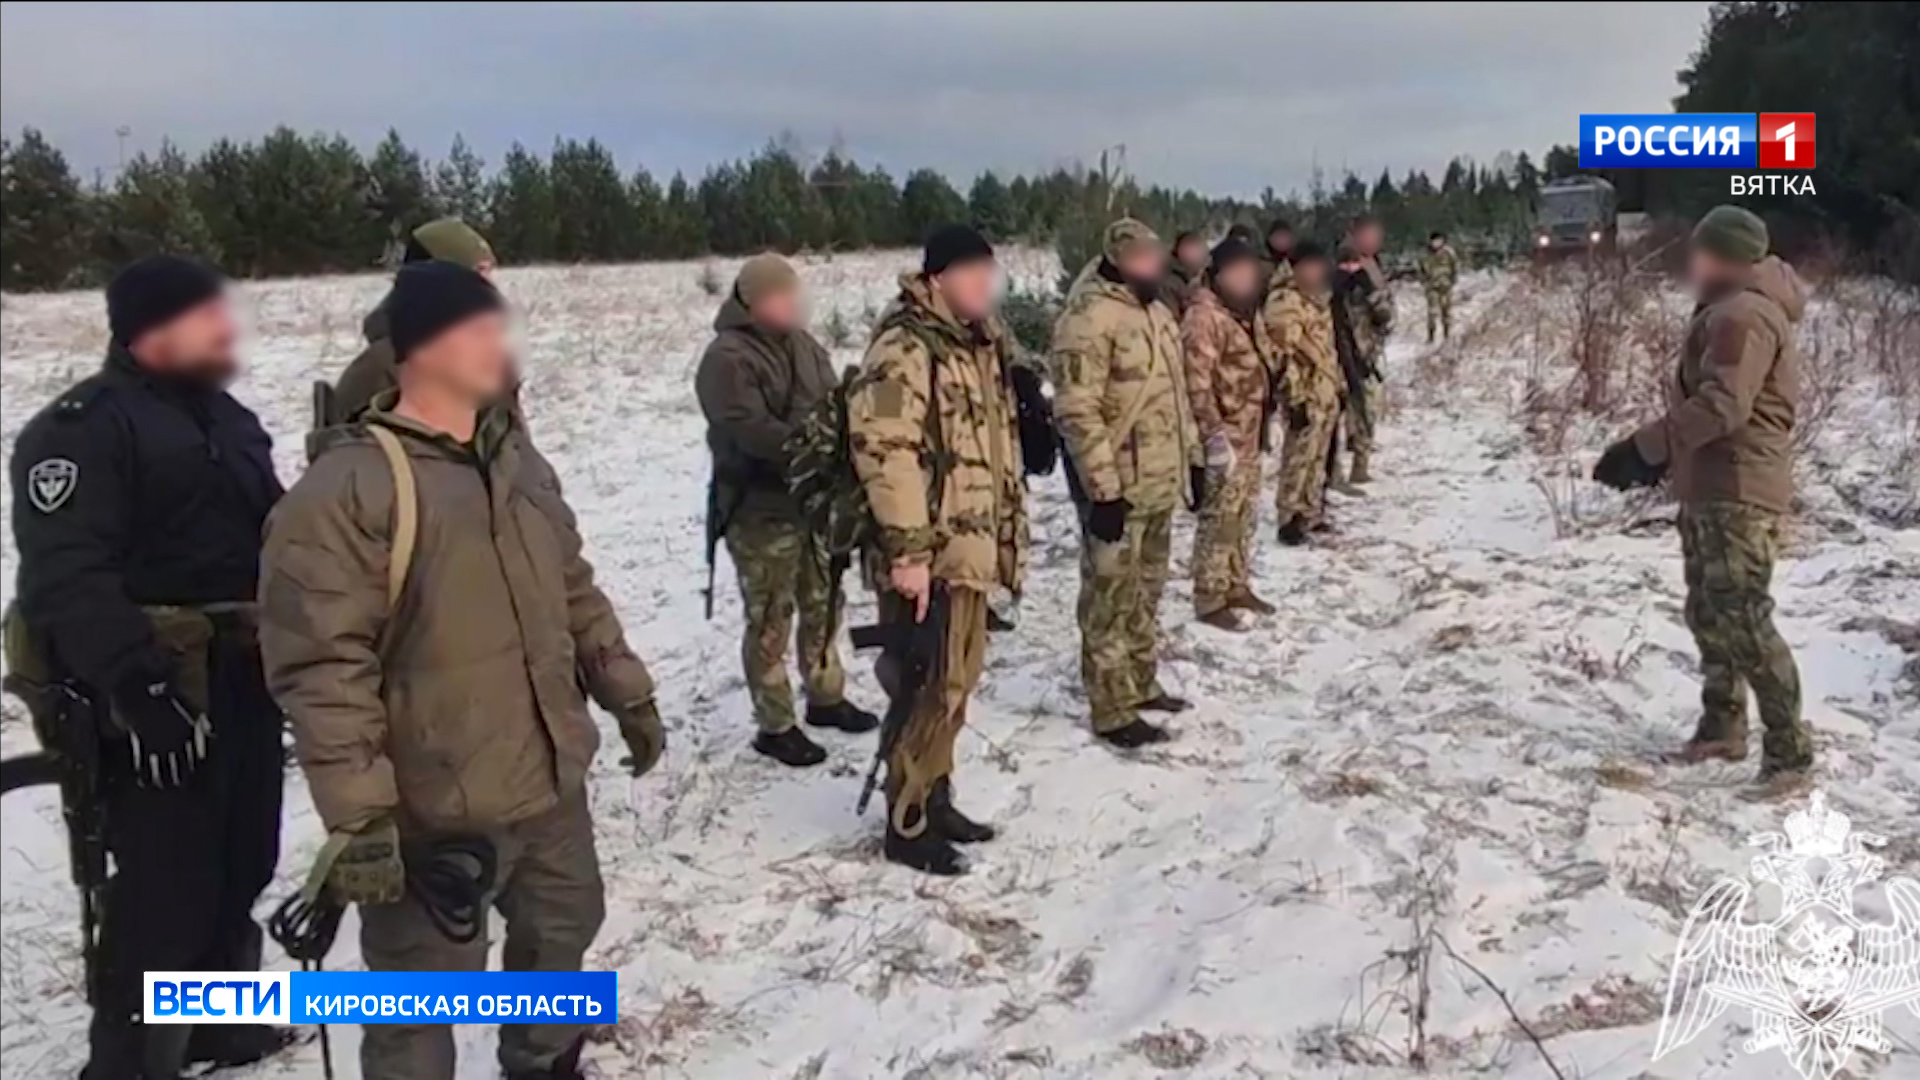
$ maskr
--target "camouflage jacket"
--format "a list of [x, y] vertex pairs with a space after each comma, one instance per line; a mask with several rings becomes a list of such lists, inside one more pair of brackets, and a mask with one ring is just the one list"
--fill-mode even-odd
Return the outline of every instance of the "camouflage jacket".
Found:
[[1311, 295], [1291, 284], [1270, 294], [1263, 316], [1276, 350], [1281, 400], [1290, 408], [1333, 409], [1346, 394], [1346, 381], [1337, 355], [1330, 295]]
[[1427, 249], [1420, 257], [1419, 270], [1421, 280], [1426, 290], [1438, 292], [1450, 291], [1456, 283], [1459, 273], [1459, 262], [1457, 254], [1451, 246], [1443, 244], [1439, 249]]
[[1365, 278], [1335, 289], [1333, 302], [1345, 306], [1345, 317], [1352, 329], [1353, 343], [1356, 353], [1354, 360], [1377, 377], [1386, 342], [1395, 319], [1395, 306], [1390, 288], [1376, 260], [1369, 258], [1356, 278]]
[[1216, 292], [1204, 284], [1194, 292], [1181, 324], [1186, 379], [1195, 424], [1202, 443], [1223, 434], [1241, 460], [1249, 460], [1260, 451], [1260, 426], [1268, 414], [1267, 403], [1271, 385], [1274, 348], [1262, 318], [1243, 319], [1228, 308]]
[[1162, 300], [1172, 313], [1177, 323], [1181, 321], [1196, 291], [1204, 287], [1203, 280], [1205, 274], [1194, 274], [1176, 261], [1170, 261], [1162, 294]]
[[[848, 421], [854, 464], [880, 532], [885, 555], [894, 561], [930, 563], [934, 577], [955, 585], [988, 591], [998, 584], [1018, 593], [1023, 583], [1027, 531], [1013, 398], [1005, 371], [1013, 346], [996, 322], [973, 328], [958, 322], [921, 274], [902, 277], [902, 293], [879, 322], [848, 400]], [[942, 485], [936, 513], [928, 494], [937, 475]], [[936, 431], [939, 446], [926, 445]]]
[[[1088, 497], [1095, 503], [1125, 498], [1138, 510], [1171, 510], [1183, 499], [1188, 467], [1201, 465], [1203, 457], [1188, 398], [1178, 328], [1163, 302], [1143, 305], [1128, 287], [1105, 276], [1095, 266], [1079, 276], [1055, 325], [1050, 354], [1056, 421], [1063, 443]], [[1132, 414], [1131, 431], [1113, 430]]]

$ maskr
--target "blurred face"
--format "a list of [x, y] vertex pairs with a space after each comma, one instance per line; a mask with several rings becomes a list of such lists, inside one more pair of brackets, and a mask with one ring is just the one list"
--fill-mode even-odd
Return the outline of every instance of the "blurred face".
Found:
[[931, 280], [933, 286], [956, 317], [965, 322], [977, 322], [992, 314], [998, 290], [998, 265], [991, 260], [975, 259], [951, 267]]
[[1294, 238], [1292, 232], [1285, 230], [1277, 230], [1268, 236], [1269, 247], [1274, 253], [1283, 254], [1291, 251], [1294, 243]]
[[1159, 246], [1151, 244], [1136, 244], [1122, 254], [1118, 262], [1118, 267], [1124, 277], [1133, 282], [1154, 282], [1164, 277], [1166, 266], [1166, 254]]
[[1239, 259], [1222, 269], [1215, 277], [1215, 283], [1228, 300], [1245, 303], [1258, 293], [1261, 266], [1251, 259]]
[[477, 273], [491, 282], [494, 278], [496, 264], [491, 261], [483, 260], [475, 264], [474, 268]]
[[1189, 270], [1198, 271], [1204, 268], [1207, 258], [1205, 245], [1197, 239], [1189, 238], [1181, 242], [1176, 250], [1175, 257]]
[[1695, 248], [1690, 250], [1688, 258], [1688, 279], [1691, 289], [1697, 294], [1705, 293], [1739, 277], [1745, 272], [1745, 268], [1739, 264], [1731, 262], [1709, 252]]
[[751, 313], [755, 321], [766, 328], [779, 332], [788, 332], [801, 325], [804, 319], [804, 307], [799, 289], [789, 289], [762, 296], [753, 307]]
[[188, 310], [169, 322], [146, 332], [130, 344], [130, 350], [142, 365], [155, 372], [216, 387], [226, 387], [238, 373], [238, 362], [234, 352], [238, 326], [225, 293]]
[[508, 320], [504, 313], [488, 312], [467, 319], [451, 327], [413, 353], [401, 366], [402, 373], [428, 380], [437, 388], [477, 407], [502, 397], [508, 389], [512, 368], [509, 352]]
[[1330, 276], [1328, 264], [1321, 259], [1309, 259], [1294, 265], [1294, 276], [1303, 291], [1311, 292], [1323, 290], [1327, 285]]
[[1444, 245], [1445, 239], [1442, 237], [1430, 237], [1429, 245], [1431, 249], [1437, 250]]
[[1369, 256], [1377, 255], [1383, 245], [1383, 229], [1378, 223], [1368, 222], [1362, 224], [1355, 229], [1353, 238], [1356, 245], [1362, 253]]

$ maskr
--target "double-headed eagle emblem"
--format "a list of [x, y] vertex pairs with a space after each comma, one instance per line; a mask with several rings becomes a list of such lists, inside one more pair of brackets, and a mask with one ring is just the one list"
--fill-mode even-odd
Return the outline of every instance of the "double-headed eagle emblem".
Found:
[[[1903, 1006], [1920, 1016], [1920, 883], [1902, 876], [1886, 880], [1883, 887], [1892, 922], [1865, 922], [1854, 911], [1854, 892], [1881, 879], [1885, 861], [1868, 850], [1885, 844], [1879, 836], [1853, 832], [1849, 817], [1829, 807], [1823, 793], [1814, 792], [1808, 807], [1787, 817], [1784, 833], [1763, 833], [1749, 841], [1764, 851], [1752, 860], [1751, 881], [1731, 877], [1717, 882], [1695, 905], [1685, 925], [1671, 975], [1655, 1060], [1689, 1042], [1735, 1005], [1751, 1011], [1754, 1035], [1743, 1046], [1748, 1053], [1778, 1048], [1806, 1080], [1831, 1080], [1857, 1048], [1886, 1054], [1892, 1047], [1881, 1022], [1884, 1011]], [[1744, 919], [1757, 883], [1773, 884], [1782, 895], [1778, 917], [1762, 923]]]

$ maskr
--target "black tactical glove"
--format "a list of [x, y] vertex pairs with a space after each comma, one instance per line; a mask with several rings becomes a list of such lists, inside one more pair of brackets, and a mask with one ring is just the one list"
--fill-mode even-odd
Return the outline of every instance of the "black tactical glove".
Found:
[[1117, 499], [1109, 501], [1093, 503], [1087, 514], [1086, 531], [1095, 539], [1108, 543], [1118, 542], [1124, 537], [1127, 519], [1132, 506], [1124, 499]]
[[165, 791], [184, 787], [207, 754], [213, 731], [207, 718], [189, 706], [166, 679], [133, 678], [128, 679], [111, 697], [115, 711], [127, 729], [136, 783], [142, 787]]
[[1190, 466], [1189, 471], [1190, 505], [1189, 509], [1197, 512], [1204, 503], [1208, 485], [1207, 469], [1203, 466]]
[[1612, 444], [1603, 453], [1592, 472], [1592, 480], [1619, 491], [1656, 485], [1664, 475], [1665, 467], [1649, 464], [1640, 453], [1632, 437]]

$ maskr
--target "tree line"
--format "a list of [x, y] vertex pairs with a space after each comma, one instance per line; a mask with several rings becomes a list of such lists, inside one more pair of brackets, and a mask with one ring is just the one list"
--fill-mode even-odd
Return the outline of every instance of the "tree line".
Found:
[[[1499, 155], [1491, 163], [1451, 160], [1434, 180], [1426, 171], [1313, 177], [1307, 191], [1239, 199], [1139, 183], [1105, 164], [1030, 175], [980, 174], [961, 185], [929, 168], [896, 176], [835, 149], [814, 158], [786, 139], [693, 176], [624, 169], [603, 142], [560, 138], [544, 154], [516, 143], [496, 165], [484, 161], [459, 137], [435, 160], [392, 131], [368, 153], [340, 136], [277, 130], [256, 141], [220, 140], [192, 158], [169, 144], [134, 157], [113, 174], [83, 179], [39, 132], [29, 128], [0, 145], [0, 287], [11, 291], [88, 286], [131, 257], [161, 250], [199, 254], [241, 277], [368, 271], [389, 259], [408, 229], [435, 216], [454, 213], [480, 226], [509, 263], [633, 261], [783, 251], [915, 246], [934, 224], [968, 219], [997, 239], [1053, 243], [1070, 269], [1082, 264], [1111, 217], [1130, 212], [1166, 234], [1287, 218], [1306, 234], [1330, 239], [1351, 216], [1367, 210], [1382, 218], [1393, 244], [1416, 245], [1433, 229], [1447, 230], [1470, 252], [1496, 257], [1525, 245], [1535, 194], [1543, 182], [1580, 172], [1575, 147]], [[1754, 196], [1741, 200], [1768, 215], [1787, 250], [1815, 241], [1870, 255], [1877, 269], [1920, 282], [1920, 1], [1828, 3], [1739, 0], [1714, 5], [1699, 48], [1680, 73], [1676, 111], [1812, 111], [1818, 115], [1816, 196]], [[1727, 173], [1707, 170], [1622, 170], [1611, 173], [1623, 209], [1685, 219], [1728, 197]]]
[[302, 134], [283, 127], [256, 141], [220, 140], [193, 158], [168, 143], [84, 182], [43, 134], [28, 127], [0, 147], [0, 289], [23, 291], [92, 285], [128, 259], [159, 251], [196, 254], [243, 278], [367, 271], [390, 259], [413, 226], [440, 215], [457, 214], [485, 231], [504, 261], [516, 264], [619, 262], [743, 254], [768, 249], [829, 251], [917, 245], [936, 224], [969, 220], [998, 240], [1060, 241], [1069, 249], [1122, 212], [1139, 216], [1167, 233], [1289, 218], [1307, 232], [1371, 208], [1404, 238], [1434, 227], [1485, 232], [1523, 228], [1538, 175], [1525, 153], [1484, 166], [1454, 160], [1436, 183], [1421, 171], [1316, 181], [1308, 193], [1244, 200], [1137, 182], [1101, 168], [1063, 168], [1035, 176], [983, 172], [962, 187], [930, 168], [899, 177], [833, 149], [813, 160], [789, 143], [775, 141], [750, 157], [713, 166], [697, 178], [623, 169], [605, 143], [560, 138], [545, 155], [515, 144], [493, 168], [460, 137], [435, 161], [392, 131], [367, 154], [341, 135]]

